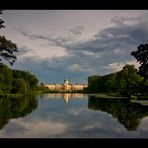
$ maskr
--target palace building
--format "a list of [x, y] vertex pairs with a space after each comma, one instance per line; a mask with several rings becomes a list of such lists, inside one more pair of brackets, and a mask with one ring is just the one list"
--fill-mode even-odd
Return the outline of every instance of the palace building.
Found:
[[47, 89], [52, 90], [66, 91], [81, 90], [85, 90], [83, 89], [89, 86], [86, 84], [76, 84], [78, 83], [74, 84], [69, 84], [69, 82], [67, 78], [65, 76], [64, 83], [62, 84], [43, 84], [43, 86], [49, 88]]

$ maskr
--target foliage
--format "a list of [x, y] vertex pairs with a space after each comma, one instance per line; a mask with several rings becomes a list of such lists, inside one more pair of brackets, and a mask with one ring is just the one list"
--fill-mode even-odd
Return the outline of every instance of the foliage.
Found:
[[25, 72], [27, 71], [13, 70], [13, 76], [15, 79], [22, 78], [25, 80], [27, 87], [27, 89], [35, 90], [38, 82], [38, 80], [35, 75], [31, 74], [31, 72], [29, 71]]
[[27, 93], [27, 86], [25, 80], [23, 78], [19, 78], [17, 79], [16, 79], [14, 84], [13, 87], [13, 91], [11, 92], [16, 93], [20, 93], [26, 95]]
[[12, 71], [5, 65], [0, 63], [0, 86], [1, 94], [2, 92], [6, 94], [7, 93], [9, 93], [12, 88]]
[[12, 70], [10, 69], [5, 65], [1, 63], [0, 64], [0, 94], [10, 94], [10, 93], [14, 94], [18, 93], [26, 95], [27, 94], [29, 94], [36, 90], [37, 85], [38, 81], [38, 80], [35, 75], [34, 75], [29, 72], [17, 70]]
[[130, 96], [132, 101], [136, 101], [137, 99], [137, 97], [133, 95]]
[[116, 92], [116, 94], [122, 95], [129, 96], [134, 93], [138, 93], [140, 90], [142, 86], [147, 86], [143, 84], [143, 77], [142, 77], [138, 74], [137, 69], [133, 66], [135, 65], [125, 65], [121, 71], [114, 73], [102, 76], [89, 76], [88, 79], [88, 90], [94, 92]]
[[[18, 52], [17, 47], [18, 46], [14, 43], [10, 41], [12, 40], [8, 40], [4, 37], [6, 36], [0, 36], [0, 60], [1, 62], [3, 58], [4, 59], [8, 61], [10, 65], [14, 65], [13, 64], [16, 60], [17, 58], [14, 54], [14, 52]], [[5, 27], [4, 26], [3, 23], [5, 22], [0, 19], [0, 29]], [[2, 14], [2, 10], [0, 10], [0, 14]]]
[[45, 87], [41, 84], [42, 85], [37, 85], [36, 90], [37, 93], [49, 93], [49, 89], [46, 87]]
[[140, 64], [141, 64], [139, 68], [139, 74], [145, 78], [146, 79], [148, 79], [148, 44], [142, 44], [137, 47], [139, 49], [136, 51], [131, 52], [131, 55], [135, 57]]
[[[3, 24], [4, 22], [1, 18], [0, 20], [0, 29], [2, 28], [6, 28], [5, 27]], [[0, 10], [0, 14], [2, 14], [3, 10]]]

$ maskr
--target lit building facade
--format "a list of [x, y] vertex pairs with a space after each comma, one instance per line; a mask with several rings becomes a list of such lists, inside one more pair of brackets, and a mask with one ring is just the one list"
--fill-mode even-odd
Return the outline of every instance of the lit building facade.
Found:
[[89, 86], [86, 84], [69, 84], [69, 82], [67, 78], [66, 79], [65, 77], [64, 82], [63, 84], [43, 84], [43, 86], [48, 88], [50, 90], [67, 91], [80, 90], [85, 90], [83, 89]]

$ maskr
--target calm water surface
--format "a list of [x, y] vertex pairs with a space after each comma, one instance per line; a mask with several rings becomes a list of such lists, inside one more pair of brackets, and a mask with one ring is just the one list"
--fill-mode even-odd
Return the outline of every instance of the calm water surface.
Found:
[[99, 138], [139, 138], [148, 137], [148, 106], [126, 100], [120, 99], [108, 99], [96, 97], [85, 94], [68, 94], [44, 94], [30, 97], [16, 98], [0, 98], [0, 137], [3, 138], [9, 137], [10, 138], [32, 138], [36, 137], [43, 138], [64, 138], [78, 138], [82, 137], [83, 138], [87, 137], [92, 138], [96, 137]]

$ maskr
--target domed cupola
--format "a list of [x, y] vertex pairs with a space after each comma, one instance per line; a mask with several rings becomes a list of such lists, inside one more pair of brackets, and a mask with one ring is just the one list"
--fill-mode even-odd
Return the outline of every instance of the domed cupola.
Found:
[[64, 83], [66, 85], [68, 85], [68, 80], [65, 76]]

